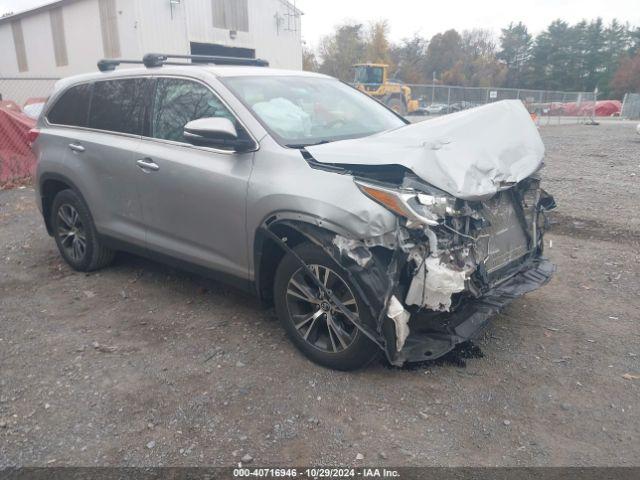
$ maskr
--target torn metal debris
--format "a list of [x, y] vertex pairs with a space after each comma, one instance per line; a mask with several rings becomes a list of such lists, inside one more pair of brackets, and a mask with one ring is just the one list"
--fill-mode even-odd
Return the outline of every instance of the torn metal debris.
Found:
[[363, 242], [346, 238], [337, 234], [332, 243], [339, 249], [341, 253], [346, 255], [362, 267], [366, 267], [372, 258], [372, 255]]

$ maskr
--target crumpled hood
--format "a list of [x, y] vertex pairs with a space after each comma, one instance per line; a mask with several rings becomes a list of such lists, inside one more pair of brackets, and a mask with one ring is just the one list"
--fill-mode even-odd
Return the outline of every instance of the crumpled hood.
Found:
[[544, 155], [544, 146], [536, 127], [520, 100], [504, 100], [483, 106], [410, 125], [364, 138], [340, 141], [305, 148], [318, 162], [339, 165], [401, 165], [409, 169], [426, 182], [456, 197], [467, 200], [480, 200], [493, 196], [496, 192], [528, 177], [541, 167]]

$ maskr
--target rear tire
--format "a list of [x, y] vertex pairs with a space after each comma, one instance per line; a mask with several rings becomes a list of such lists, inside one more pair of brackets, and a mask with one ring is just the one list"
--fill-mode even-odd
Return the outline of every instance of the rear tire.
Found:
[[[380, 355], [379, 347], [365, 335], [322, 295], [318, 289], [292, 254], [287, 253], [277, 268], [274, 289], [274, 298], [276, 311], [290, 339], [301, 352], [315, 363], [333, 369], [347, 371], [363, 368]], [[347, 273], [321, 247], [309, 243], [305, 243], [293, 248], [296, 253], [332, 291], [346, 307], [359, 317], [360, 322], [370, 326], [374, 323], [366, 305], [349, 282]], [[302, 290], [295, 285], [302, 286]]]
[[54, 199], [51, 211], [51, 222], [56, 243], [62, 257], [74, 270], [85, 272], [90, 272], [104, 267], [111, 263], [115, 255], [114, 251], [103, 246], [99, 239], [92, 217], [87, 206], [80, 196], [70, 188], [58, 193]]

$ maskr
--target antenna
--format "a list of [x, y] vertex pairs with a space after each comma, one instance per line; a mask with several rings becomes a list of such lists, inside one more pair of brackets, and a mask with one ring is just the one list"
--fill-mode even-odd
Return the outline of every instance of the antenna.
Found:
[[[299, 20], [301, 16], [297, 8], [296, 4], [296, 0], [291, 0], [294, 2], [292, 3], [286, 0], [282, 0], [282, 3], [284, 3], [286, 8], [286, 13], [283, 15], [286, 19], [286, 25], [282, 30], [287, 31], [297, 32], [299, 29]], [[276, 24], [279, 34], [279, 30], [282, 22], [282, 17], [276, 12]]]

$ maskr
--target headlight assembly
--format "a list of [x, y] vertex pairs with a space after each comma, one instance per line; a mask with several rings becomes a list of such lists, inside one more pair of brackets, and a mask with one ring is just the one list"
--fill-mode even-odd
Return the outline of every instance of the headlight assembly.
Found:
[[370, 198], [396, 214], [407, 219], [407, 228], [419, 228], [425, 225], [434, 226], [439, 225], [445, 216], [454, 216], [460, 213], [455, 210], [455, 199], [451, 197], [425, 194], [410, 190], [393, 189], [355, 179], [355, 182], [362, 192]]

